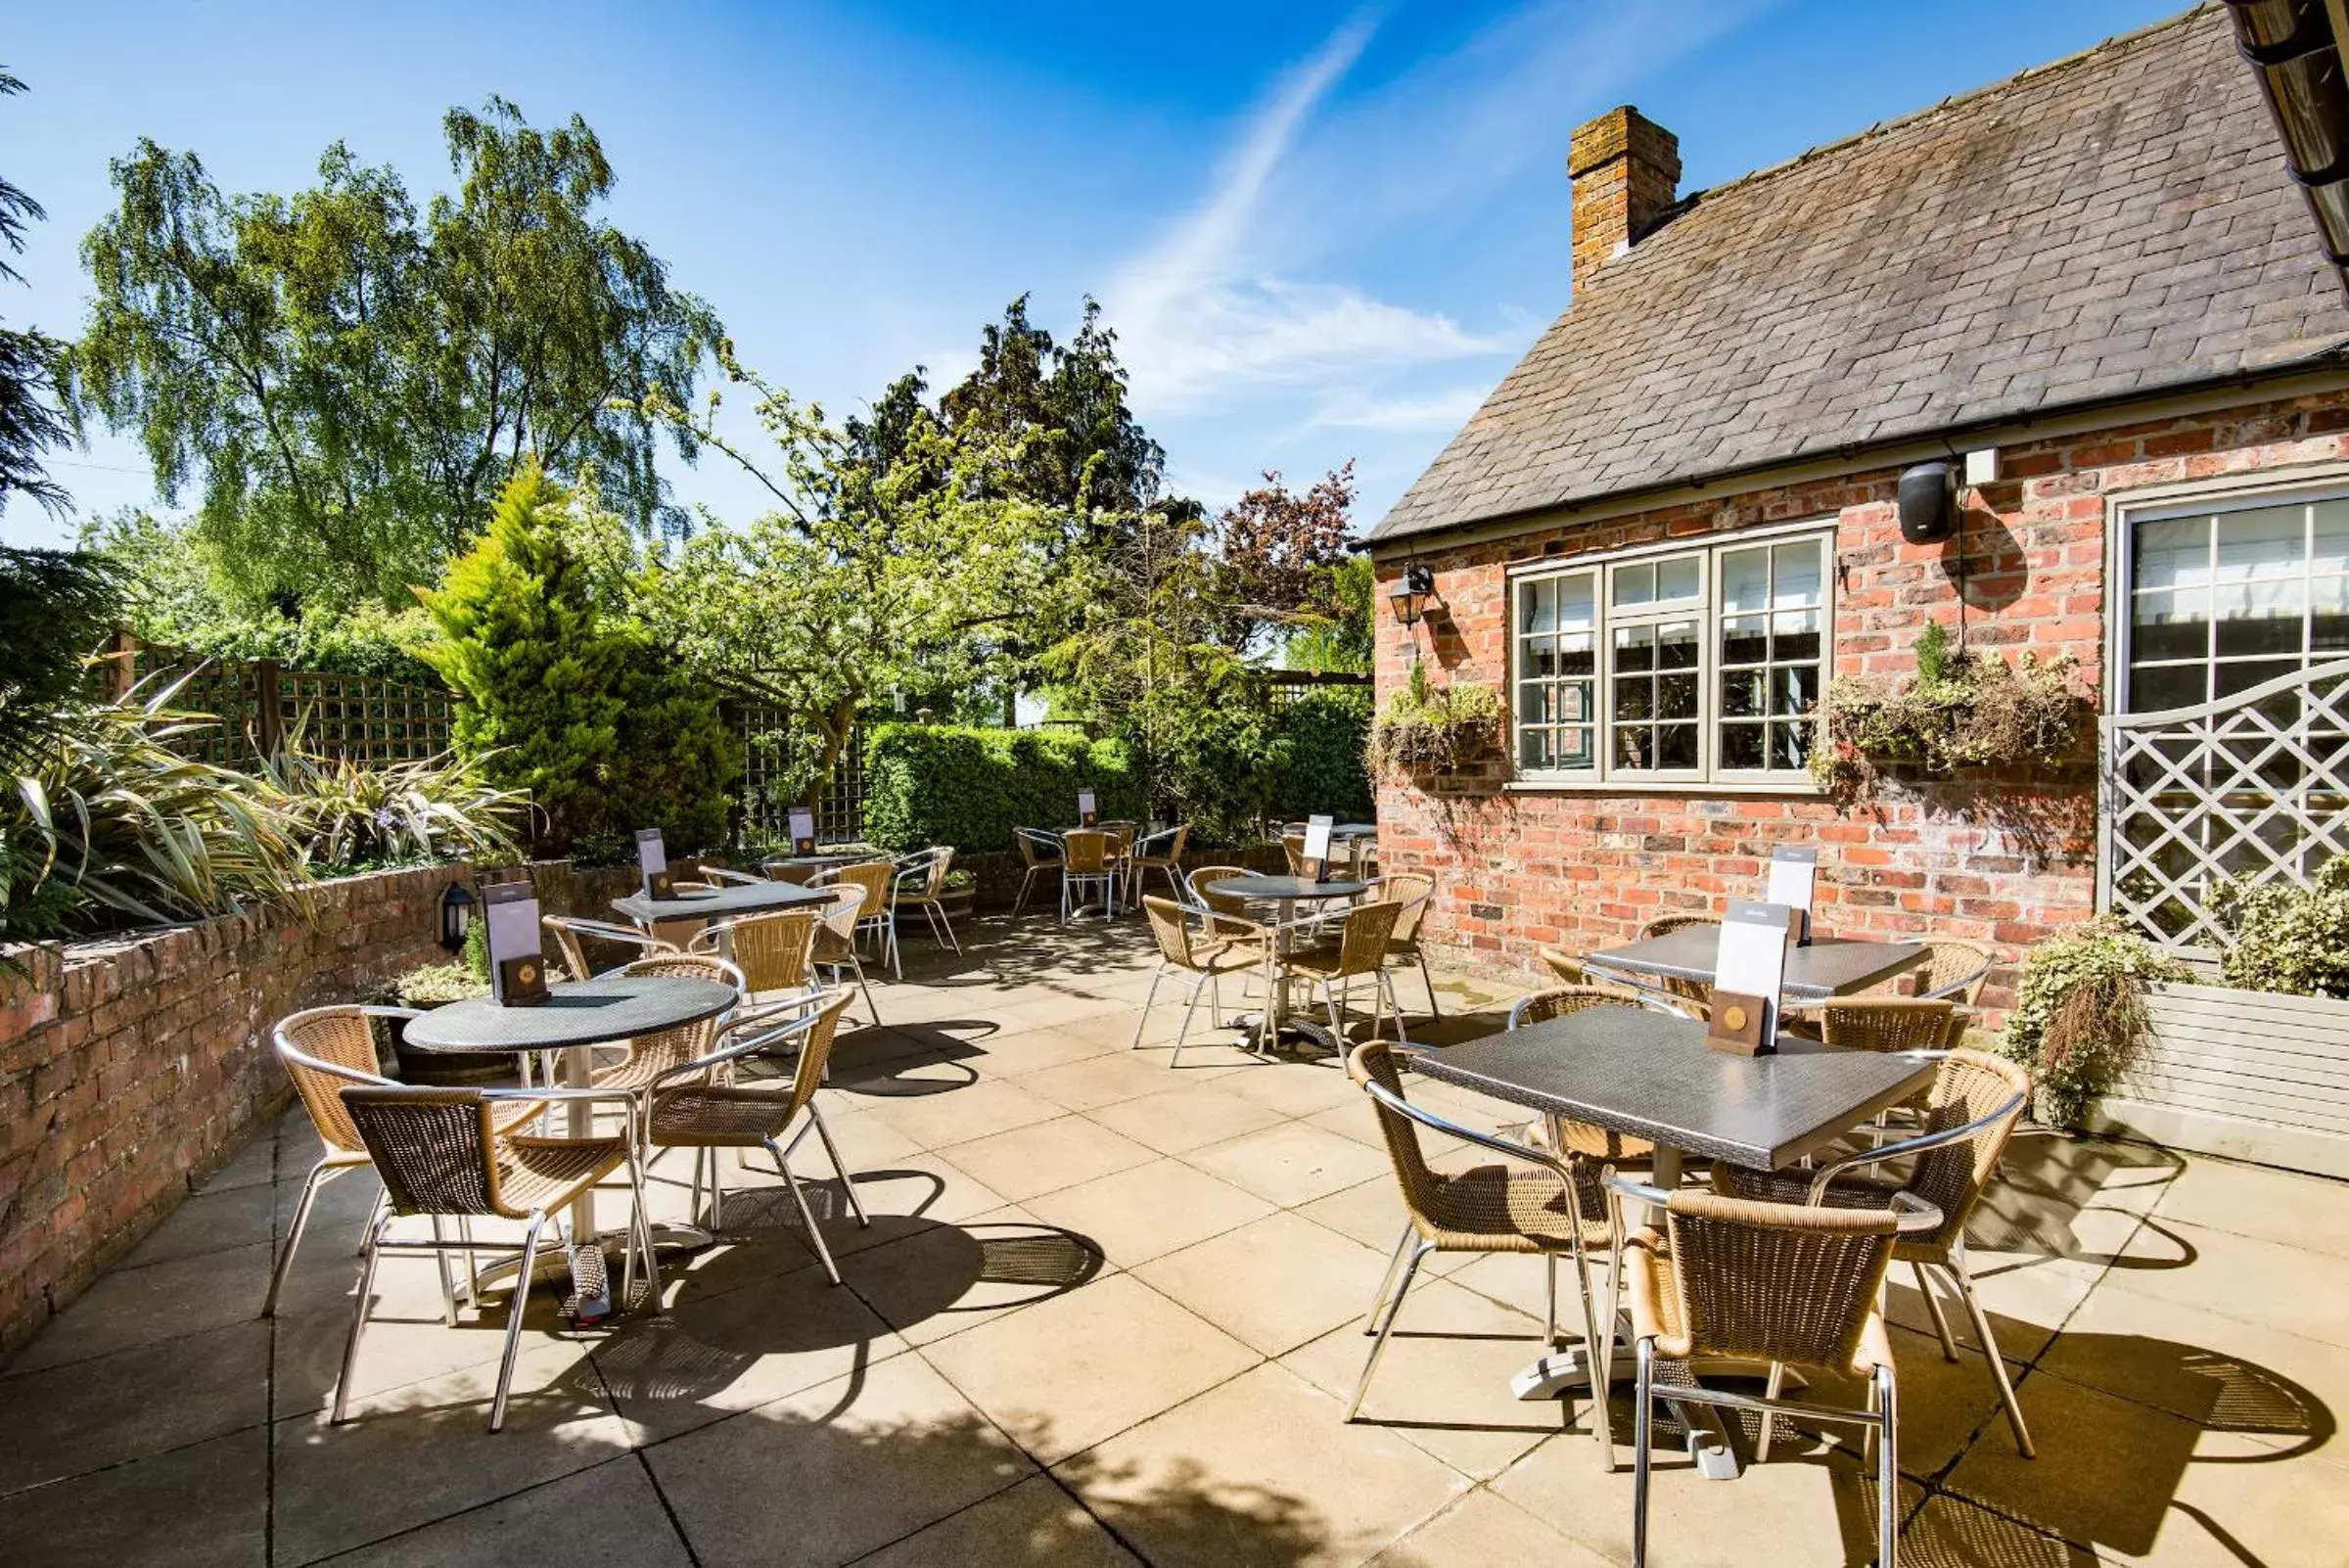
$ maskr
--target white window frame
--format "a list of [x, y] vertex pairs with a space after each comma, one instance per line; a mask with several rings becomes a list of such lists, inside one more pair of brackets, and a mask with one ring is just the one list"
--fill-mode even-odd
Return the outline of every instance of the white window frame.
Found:
[[[1809, 542], [1819, 550], [1820, 681], [1833, 677], [1837, 576], [1835, 547], [1837, 520], [1830, 517], [1620, 550], [1554, 557], [1520, 564], [1509, 571], [1506, 592], [1508, 740], [1515, 788], [1683, 793], [1723, 790], [1756, 793], [1817, 794], [1817, 784], [1803, 768], [1728, 768], [1719, 765], [1721, 710], [1722, 555], [1741, 550]], [[1592, 574], [1594, 583], [1593, 764], [1587, 768], [1525, 768], [1522, 763], [1520, 681], [1525, 678], [1521, 596], [1528, 584]], [[1699, 623], [1697, 677], [1697, 764], [1691, 769], [1626, 768], [1617, 763], [1614, 696], [1616, 631], [1626, 626], [1673, 624], [1694, 617]], [[1664, 560], [1693, 556], [1699, 563], [1695, 595], [1619, 609], [1613, 603], [1616, 584], [1624, 576]]]
[[[2108, 713], [2156, 712], [2129, 708], [2127, 697], [2135, 656], [2137, 534], [2140, 525], [2287, 505], [2309, 505], [2329, 500], [2349, 500], [2349, 470], [2329, 465], [2319, 473], [2230, 476], [2221, 481], [2161, 487], [2111, 497], [2106, 561], [2107, 652], [2103, 706]], [[2304, 668], [2347, 656], [2349, 652], [2306, 656]], [[2206, 655], [2205, 668], [2217, 661]], [[2305, 564], [2301, 581], [2308, 582]], [[2310, 610], [2304, 597], [2303, 616]]]

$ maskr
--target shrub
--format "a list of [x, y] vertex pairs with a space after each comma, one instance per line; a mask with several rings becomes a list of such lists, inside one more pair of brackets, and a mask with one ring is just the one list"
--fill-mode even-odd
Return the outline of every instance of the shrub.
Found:
[[2096, 1097], [2107, 1091], [2144, 1040], [2148, 1025], [2142, 994], [2146, 983], [2188, 980], [2186, 966], [2156, 951], [2117, 916], [2100, 915], [2057, 933], [2030, 948], [2001, 1050], [2033, 1072], [2042, 1095], [2045, 1116], [2060, 1125], [2077, 1125]]
[[2220, 891], [2215, 909], [2230, 938], [2221, 964], [2226, 984], [2246, 990], [2349, 999], [2349, 856], [2328, 860], [2309, 886], [2274, 883], [2252, 889], [2234, 884]]
[[1270, 780], [1270, 813], [1276, 820], [1292, 820], [1326, 812], [1342, 820], [1365, 820], [1374, 808], [1367, 763], [1371, 710], [1370, 691], [1363, 687], [1310, 691], [1276, 713], [1273, 728], [1286, 750], [1285, 763]]
[[285, 797], [288, 811], [312, 865], [343, 870], [457, 858], [496, 862], [517, 857], [516, 833], [528, 808], [528, 797], [487, 783], [484, 773], [494, 755], [458, 760], [447, 757], [369, 765], [343, 759], [322, 758], [301, 750], [299, 732], [263, 765], [266, 777]]
[[569, 491], [527, 463], [506, 485], [483, 541], [450, 567], [442, 589], [419, 595], [443, 635], [424, 652], [467, 702], [456, 711], [455, 733], [460, 754], [485, 760], [491, 781], [529, 794], [542, 814], [540, 843], [551, 852], [619, 857], [635, 828], [658, 825], [674, 853], [715, 849], [725, 839], [725, 787], [740, 768], [739, 746], [723, 723], [714, 695], [694, 685], [627, 609], [625, 531], [615, 518], [579, 509]]
[[133, 702], [78, 708], [28, 757], [0, 814], [0, 937], [38, 939], [130, 924], [191, 920], [298, 892], [309, 881], [300, 838], [284, 795], [268, 781], [190, 759], [173, 745], [212, 721], [169, 707], [180, 688], [173, 683]]
[[1457, 683], [1441, 687], [1431, 686], [1423, 666], [1413, 665], [1407, 684], [1390, 698], [1373, 730], [1367, 763], [1372, 772], [1390, 776], [1427, 776], [1451, 772], [1488, 755], [1499, 746], [1506, 711], [1497, 693], [1487, 687]]
[[964, 851], [1010, 850], [1015, 826], [1064, 827], [1075, 822], [1078, 790], [1092, 788], [1103, 819], [1142, 818], [1144, 789], [1122, 741], [1093, 741], [1068, 730], [1013, 730], [968, 726], [893, 723], [874, 727], [865, 738], [865, 830], [872, 843], [895, 852], [940, 843]]
[[113, 629], [124, 600], [118, 571], [109, 560], [93, 553], [0, 547], [0, 648], [8, 652], [0, 667], [0, 766], [20, 759], [55, 731], [60, 714], [79, 708], [85, 699], [85, 658], [98, 650]]

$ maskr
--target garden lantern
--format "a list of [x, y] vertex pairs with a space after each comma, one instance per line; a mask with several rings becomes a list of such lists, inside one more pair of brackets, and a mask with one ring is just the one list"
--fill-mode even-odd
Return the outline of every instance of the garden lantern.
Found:
[[466, 936], [472, 922], [477, 899], [461, 883], [451, 882], [439, 899], [439, 934], [442, 946], [452, 952], [461, 950], [465, 945]]
[[1403, 577], [1390, 596], [1398, 621], [1406, 628], [1414, 626], [1424, 619], [1429, 605], [1436, 600], [1432, 569], [1423, 565], [1412, 565], [1405, 568]]

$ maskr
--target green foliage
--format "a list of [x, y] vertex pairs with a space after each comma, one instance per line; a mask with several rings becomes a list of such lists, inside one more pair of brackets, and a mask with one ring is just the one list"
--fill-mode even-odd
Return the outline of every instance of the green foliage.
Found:
[[1372, 695], [1368, 687], [1338, 688], [1310, 691], [1276, 712], [1273, 725], [1286, 757], [1271, 781], [1269, 815], [1278, 820], [1292, 820], [1326, 812], [1342, 821], [1367, 819], [1375, 804], [1367, 768]]
[[1429, 682], [1423, 666], [1414, 664], [1405, 686], [1391, 696], [1372, 728], [1368, 765], [1373, 774], [1394, 777], [1424, 777], [1448, 773], [1482, 760], [1499, 747], [1506, 711], [1498, 694], [1484, 686], [1455, 683], [1438, 687]]
[[2213, 905], [2230, 938], [2221, 964], [2226, 985], [2246, 990], [2349, 999], [2349, 857], [2337, 857], [2326, 863], [2309, 886], [2275, 882], [2250, 889], [2234, 883], [2221, 890]]
[[482, 543], [451, 566], [441, 589], [419, 595], [442, 634], [427, 655], [466, 703], [456, 713], [459, 752], [484, 760], [488, 780], [528, 793], [543, 816], [538, 845], [547, 852], [617, 855], [636, 827], [661, 826], [674, 852], [687, 853], [722, 845], [725, 826], [724, 789], [739, 768], [738, 751], [707, 688], [693, 681], [633, 613], [630, 547], [619, 519], [588, 506], [528, 463], [505, 487]]
[[[43, 470], [40, 459], [46, 448], [65, 444], [71, 437], [68, 424], [49, 400], [55, 389], [55, 364], [62, 346], [39, 332], [0, 328], [0, 505], [12, 494], [26, 496], [56, 516], [69, 509], [66, 493]], [[13, 255], [24, 250], [26, 225], [47, 216], [39, 203], [5, 178], [0, 178], [0, 244]], [[0, 69], [0, 98], [24, 92], [23, 80]], [[0, 260], [0, 279], [23, 281], [13, 265]]]
[[395, 606], [471, 541], [492, 498], [524, 456], [591, 480], [638, 528], [681, 524], [659, 479], [653, 423], [612, 400], [655, 393], [688, 399], [718, 324], [703, 302], [669, 288], [663, 263], [601, 212], [615, 179], [594, 133], [577, 117], [548, 133], [529, 126], [512, 105], [493, 99], [482, 115], [452, 109], [442, 126], [459, 190], [435, 198], [422, 217], [394, 170], [363, 165], [339, 142], [320, 159], [318, 183], [294, 195], [223, 196], [196, 158], [143, 140], [111, 169], [120, 201], [83, 242], [95, 297], [83, 336], [64, 356], [64, 383], [73, 417], [138, 433], [164, 496], [198, 488], [195, 532], [224, 565], [240, 610], [378, 602]]
[[2012, 665], [1996, 655], [1952, 649], [1947, 630], [1938, 622], [1928, 623], [1915, 642], [1915, 676], [1896, 684], [1864, 676], [1838, 676], [1827, 689], [1819, 722], [1826, 742], [1813, 749], [1809, 765], [1815, 777], [1842, 802], [1870, 795], [1886, 762], [1911, 766], [1944, 776], [1966, 769], [2063, 764], [2077, 761], [2094, 716], [2093, 704], [2071, 689], [2077, 661], [2067, 654], [2045, 660], [2026, 649]]
[[2148, 1027], [2142, 992], [2146, 983], [2184, 981], [2191, 977], [2184, 965], [2155, 950], [2118, 917], [2107, 914], [2071, 926], [2035, 945], [2029, 952], [2000, 1050], [2034, 1073], [2047, 1111], [2061, 1125], [2078, 1125], [2096, 1097], [2105, 1092], [2142, 1043]]
[[369, 989], [361, 999], [374, 1004], [428, 1009], [487, 994], [489, 988], [486, 979], [471, 972], [463, 962], [446, 962], [419, 966]]
[[493, 755], [366, 764], [308, 754], [298, 734], [264, 763], [264, 777], [285, 797], [287, 812], [313, 867], [345, 871], [452, 859], [498, 862], [519, 856], [517, 835], [529, 807], [527, 796], [486, 782]]
[[209, 721], [172, 709], [178, 688], [171, 685], [129, 703], [82, 708], [42, 742], [14, 779], [11, 795], [0, 803], [0, 934], [11, 940], [81, 933], [115, 925], [194, 919], [299, 892], [308, 880], [301, 843], [281, 794], [268, 781], [187, 759], [173, 744]]
[[1092, 788], [1103, 819], [1142, 819], [1144, 795], [1126, 747], [1116, 740], [1093, 741], [1071, 729], [1012, 730], [958, 726], [889, 723], [874, 727], [865, 738], [865, 828], [872, 843], [897, 852], [939, 843], [968, 852], [1011, 849], [1016, 826], [1061, 828], [1075, 823], [1079, 789]]
[[86, 658], [99, 651], [115, 627], [122, 599], [119, 574], [107, 559], [87, 553], [0, 547], [0, 647], [7, 655], [0, 663], [0, 767], [25, 757], [29, 748], [54, 734], [60, 714], [77, 708], [86, 697]]
[[128, 629], [142, 641], [207, 657], [275, 661], [287, 669], [373, 675], [435, 687], [442, 682], [419, 651], [438, 633], [429, 617], [414, 602], [398, 610], [368, 600], [344, 611], [312, 602], [289, 617], [272, 605], [250, 608], [223, 578], [225, 568], [191, 527], [161, 522], [146, 512], [127, 510], [82, 530], [82, 545], [118, 565], [128, 594], [124, 617]]
[[957, 696], [1006, 668], [1004, 637], [1035, 611], [1059, 521], [1047, 508], [1021, 496], [1012, 477], [1026, 449], [1000, 443], [986, 425], [957, 437], [920, 404], [918, 379], [899, 383], [871, 422], [829, 426], [821, 411], [763, 382], [720, 349], [725, 372], [756, 394], [758, 417], [778, 450], [779, 473], [762, 468], [714, 426], [715, 410], [698, 416], [663, 399], [648, 400], [647, 411], [733, 457], [767, 489], [779, 508], [736, 529], [706, 528], [675, 551], [648, 585], [656, 621], [674, 635], [685, 663], [711, 684], [783, 710], [799, 726], [777, 741], [811, 797], [831, 776], [855, 727], [870, 706], [899, 693], [909, 710], [932, 706], [951, 713]]
[[1375, 566], [1367, 554], [1351, 554], [1321, 569], [1314, 595], [1329, 607], [1329, 620], [1293, 631], [1284, 645], [1284, 665], [1292, 669], [1369, 673], [1373, 667], [1374, 641], [1372, 613], [1376, 590]]

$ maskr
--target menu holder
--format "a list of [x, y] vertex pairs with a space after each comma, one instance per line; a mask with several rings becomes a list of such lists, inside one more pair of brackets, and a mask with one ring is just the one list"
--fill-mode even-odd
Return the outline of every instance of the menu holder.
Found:
[[788, 812], [789, 831], [795, 854], [806, 856], [813, 854], [816, 849], [816, 838], [813, 813], [805, 807], [795, 807]]
[[1087, 789], [1078, 792], [1077, 802], [1080, 826], [1087, 829], [1095, 827], [1098, 822], [1096, 793]]
[[1796, 945], [1808, 945], [1811, 942], [1819, 854], [1816, 848], [1781, 846], [1773, 850], [1766, 891], [1766, 901], [1774, 905], [1783, 905], [1795, 911], [1793, 930]]
[[1746, 900], [1730, 900], [1721, 927], [1706, 1045], [1714, 1051], [1748, 1056], [1773, 1053], [1775, 1049], [1778, 1004], [1794, 911], [1785, 905]]
[[493, 995], [500, 1004], [508, 1006], [536, 1005], [549, 997], [542, 952], [539, 907], [532, 885], [526, 881], [492, 885], [484, 891], [485, 933]]
[[669, 871], [662, 830], [651, 828], [636, 831], [635, 835], [640, 870], [640, 884], [645, 897], [652, 899], [666, 899], [673, 896], [672, 878]]
[[1328, 815], [1309, 816], [1303, 840], [1302, 856], [1312, 867], [1313, 879], [1315, 883], [1327, 882], [1334, 818]]

